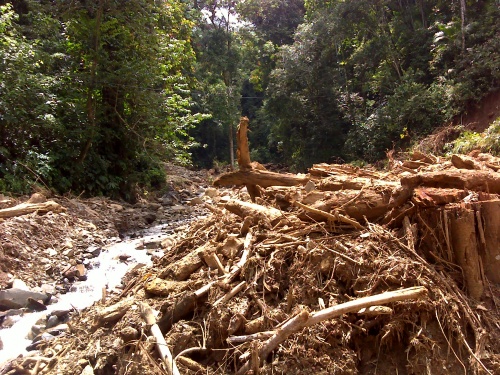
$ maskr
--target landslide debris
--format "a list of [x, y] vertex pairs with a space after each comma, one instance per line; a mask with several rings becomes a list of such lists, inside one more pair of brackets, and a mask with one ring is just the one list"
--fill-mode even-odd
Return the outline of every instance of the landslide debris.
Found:
[[20, 358], [3, 373], [25, 370], [33, 373], [64, 374], [160, 374], [171, 368], [173, 373], [198, 374], [288, 373], [293, 374], [456, 374], [500, 374], [500, 343], [498, 250], [500, 162], [487, 155], [455, 155], [450, 160], [417, 153], [406, 161], [391, 160], [391, 169], [383, 172], [344, 165], [315, 165], [292, 186], [258, 186], [260, 173], [252, 166], [237, 176], [241, 185], [251, 186], [251, 196], [245, 188], [218, 191], [208, 188], [197, 202], [212, 212], [210, 216], [193, 221], [182, 239], [168, 248], [153, 266], [135, 269], [127, 275], [122, 292], [96, 304], [71, 318], [69, 335], [56, 338], [42, 345], [39, 359]]

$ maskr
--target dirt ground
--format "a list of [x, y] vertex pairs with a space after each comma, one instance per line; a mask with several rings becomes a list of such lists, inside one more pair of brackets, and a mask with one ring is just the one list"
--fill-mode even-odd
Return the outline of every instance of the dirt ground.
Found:
[[[471, 282], [456, 262], [430, 247], [446, 242], [430, 220], [428, 195], [423, 203], [421, 190], [416, 189], [411, 199], [400, 209], [410, 217], [410, 227], [384, 223], [381, 218], [358, 219], [351, 206], [360, 211], [365, 204], [370, 215], [383, 212], [367, 185], [348, 197], [348, 190], [332, 192], [333, 179], [340, 170], [352, 183], [367, 176], [373, 181], [380, 177], [392, 189], [399, 181], [396, 174], [321, 165], [314, 173], [327, 173], [328, 178], [315, 178], [315, 186], [268, 188], [253, 204], [245, 188], [215, 189], [205, 184], [212, 176], [170, 167], [170, 193], [133, 205], [101, 199], [52, 198], [67, 210], [59, 213], [30, 214], [1, 221], [0, 279], [4, 288], [13, 277], [22, 279], [33, 289], [61, 279], [65, 268], [78, 262], [88, 251], [115, 241], [125, 233], [139, 236], [141, 228], [183, 216], [196, 215], [201, 206], [211, 212], [210, 216], [196, 219], [175, 241], [163, 244], [164, 257], [156, 259], [154, 266], [136, 269], [125, 277], [123, 291], [71, 316], [68, 333], [39, 344], [40, 355], [18, 359], [0, 370], [0, 374], [162, 374], [167, 366], [159, 357], [151, 329], [144, 317], [148, 307], [152, 309], [180, 374], [460, 374], [500, 374], [500, 343], [499, 284], [486, 279], [479, 299], [469, 297]], [[419, 292], [411, 297], [398, 297], [365, 309], [349, 305], [397, 291]], [[326, 221], [292, 202], [314, 205], [322, 215], [334, 197], [342, 200], [341, 205], [327, 209], [335, 218]], [[313, 324], [294, 323], [294, 319], [310, 320], [339, 306], [349, 309]], [[388, 201], [387, 188], [372, 181], [375, 192]], [[418, 174], [430, 167], [430, 162], [416, 167]], [[442, 169], [450, 168], [451, 162], [444, 161]], [[419, 206], [416, 212], [408, 209], [411, 205]]]

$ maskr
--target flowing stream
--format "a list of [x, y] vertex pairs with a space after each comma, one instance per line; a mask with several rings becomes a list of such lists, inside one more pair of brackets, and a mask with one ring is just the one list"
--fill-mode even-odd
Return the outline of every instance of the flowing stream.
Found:
[[[135, 249], [141, 242], [153, 241], [166, 236], [162, 233], [165, 229], [164, 225], [151, 228], [140, 237], [133, 240], [128, 239], [114, 244], [103, 249], [98, 257], [91, 259], [92, 268], [86, 271], [87, 280], [74, 282], [70, 292], [57, 296], [58, 302], [47, 306], [47, 310], [40, 312], [26, 313], [22, 316], [13, 317], [18, 320], [11, 327], [0, 330], [0, 338], [3, 343], [3, 350], [0, 350], [0, 370], [8, 360], [27, 353], [26, 348], [32, 341], [27, 338], [33, 326], [41, 319], [49, 315], [52, 311], [77, 309], [81, 310], [91, 305], [102, 297], [102, 289], [106, 288], [108, 293], [118, 288], [127, 270], [139, 264], [147, 266], [152, 266], [151, 251]], [[125, 262], [120, 260], [119, 256], [128, 257]]]

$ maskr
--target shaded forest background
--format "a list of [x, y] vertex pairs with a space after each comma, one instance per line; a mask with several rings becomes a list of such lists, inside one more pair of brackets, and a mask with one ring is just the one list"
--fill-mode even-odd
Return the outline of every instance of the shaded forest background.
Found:
[[[496, 0], [463, 0], [441, 1], [411, 0], [259, 0], [225, 1], [211, 0], [60, 1], [36, 0], [0, 1], [0, 190], [20, 194], [29, 192], [36, 183], [62, 193], [101, 195], [133, 199], [139, 192], [160, 188], [165, 179], [162, 163], [166, 160], [206, 168], [229, 163], [235, 127], [241, 115], [250, 117], [252, 158], [261, 162], [282, 163], [299, 172], [317, 162], [375, 162], [383, 160], [388, 149], [405, 149], [441, 126], [459, 118], [488, 95], [500, 90], [500, 2]], [[492, 120], [495, 127], [489, 135], [491, 149], [498, 148], [500, 122]], [[474, 134], [465, 134], [465, 143], [482, 137]]]

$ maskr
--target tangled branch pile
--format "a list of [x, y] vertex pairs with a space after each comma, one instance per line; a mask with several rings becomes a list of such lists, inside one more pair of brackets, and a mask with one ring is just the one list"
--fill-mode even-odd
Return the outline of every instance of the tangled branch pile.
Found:
[[[72, 334], [53, 341], [44, 350], [45, 366], [40, 366], [40, 373], [87, 374], [158, 374], [165, 370], [174, 374], [267, 374], [278, 373], [301, 374], [421, 374], [487, 374], [500, 373], [500, 329], [498, 312], [500, 199], [500, 162], [487, 155], [455, 156], [449, 161], [416, 153], [410, 161], [393, 163], [391, 171], [386, 173], [340, 165], [314, 165], [307, 176], [286, 176], [286, 186], [276, 187], [279, 177], [244, 161], [239, 171], [228, 174], [232, 184], [247, 185], [247, 189], [228, 195], [202, 198], [213, 214], [192, 224], [184, 239], [170, 248], [154, 267], [137, 269], [130, 273], [122, 293], [85, 311], [71, 322]], [[260, 183], [262, 176], [275, 182], [266, 188]], [[225, 174], [215, 184], [224, 184]]]

